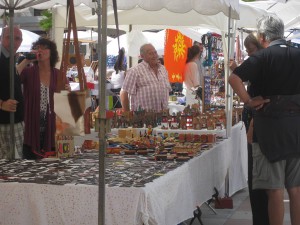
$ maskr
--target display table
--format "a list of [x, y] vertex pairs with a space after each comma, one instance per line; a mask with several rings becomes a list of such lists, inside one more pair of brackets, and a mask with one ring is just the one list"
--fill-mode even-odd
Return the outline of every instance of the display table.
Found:
[[[163, 175], [158, 173], [154, 175], [161, 176], [148, 183], [143, 187], [115, 187], [106, 185], [106, 211], [105, 215], [106, 225], [155, 225], [174, 225], [191, 217], [196, 205], [200, 205], [210, 198], [213, 193], [213, 186], [219, 190], [224, 189], [227, 171], [229, 176], [229, 195], [247, 186], [247, 153], [245, 128], [241, 123], [233, 126], [231, 137], [214, 146], [212, 149], [205, 151], [200, 155], [177, 167]], [[77, 182], [61, 185], [50, 184], [6, 182], [0, 183], [0, 225], [7, 225], [42, 225], [50, 224], [61, 225], [68, 225], [81, 224], [94, 225], [98, 224], [98, 186], [94, 184], [82, 184]], [[85, 167], [89, 165], [92, 171], [94, 167], [93, 160], [84, 160]], [[59, 174], [59, 169], [53, 161], [53, 174]], [[69, 165], [70, 161], [66, 160], [65, 164], [71, 167], [77, 165]], [[112, 169], [118, 170], [118, 163]], [[81, 169], [78, 173], [85, 173]], [[26, 172], [21, 175], [27, 177]], [[133, 158], [132, 165], [136, 164]], [[97, 175], [95, 170], [93, 176]]]

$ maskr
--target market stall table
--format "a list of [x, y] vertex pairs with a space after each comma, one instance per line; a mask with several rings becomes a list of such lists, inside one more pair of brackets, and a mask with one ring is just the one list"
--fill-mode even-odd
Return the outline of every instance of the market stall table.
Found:
[[[148, 224], [171, 225], [177, 224], [191, 217], [196, 205], [200, 205], [210, 198], [214, 191], [213, 186], [220, 190], [224, 188], [227, 171], [229, 176], [229, 195], [247, 186], [247, 164], [246, 135], [244, 126], [240, 123], [233, 127], [231, 137], [217, 144], [211, 149], [203, 152], [199, 155], [184, 163], [180, 162], [160, 162], [148, 161], [145, 157], [137, 156], [126, 157], [120, 156], [108, 156], [106, 174], [111, 175], [106, 177], [106, 225], [117, 225], [121, 224], [136, 225]], [[58, 225], [63, 224], [83, 224], [96, 225], [98, 221], [97, 215], [98, 199], [97, 173], [98, 167], [95, 155], [88, 153], [82, 158], [72, 158], [59, 161], [30, 161], [22, 160], [13, 162], [15, 166], [11, 169], [2, 165], [8, 162], [1, 161], [0, 178], [0, 225], [16, 224], [29, 225], [52, 224]], [[32, 179], [32, 173], [37, 174]]]

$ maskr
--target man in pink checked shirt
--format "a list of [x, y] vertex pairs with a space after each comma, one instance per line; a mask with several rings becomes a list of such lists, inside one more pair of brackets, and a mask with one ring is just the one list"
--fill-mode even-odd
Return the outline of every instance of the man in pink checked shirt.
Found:
[[[169, 93], [171, 90], [171, 88], [168, 77], [168, 73], [165, 67], [160, 63], [158, 59], [158, 55], [156, 50], [152, 44], [143, 44], [140, 49], [140, 54], [143, 60], [142, 62], [135, 66], [131, 68], [126, 72], [126, 76], [121, 90], [120, 95], [123, 110], [128, 111], [130, 110], [135, 111], [141, 109], [148, 111], [155, 111], [157, 112], [168, 108]], [[130, 97], [130, 105], [129, 102], [129, 95]]]

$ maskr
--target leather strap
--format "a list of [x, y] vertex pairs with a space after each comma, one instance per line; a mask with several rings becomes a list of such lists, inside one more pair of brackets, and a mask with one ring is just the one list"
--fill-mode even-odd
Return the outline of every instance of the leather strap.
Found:
[[60, 91], [65, 89], [65, 84], [68, 83], [67, 80], [66, 75], [69, 63], [69, 56], [71, 30], [73, 33], [73, 39], [75, 51], [76, 62], [79, 81], [80, 87], [80, 91], [83, 91], [87, 89], [86, 80], [80, 55], [78, 37], [77, 33], [77, 29], [75, 15], [75, 11], [74, 4], [73, 0], [68, 0], [67, 5], [67, 16], [68, 26], [67, 37], [68, 38], [64, 39], [63, 46], [62, 60], [60, 70], [60, 76], [58, 80], [57, 86], [57, 90]]
[[113, 0], [113, 4], [114, 14], [116, 26], [117, 32], [118, 48], [120, 52], [120, 47], [119, 32], [119, 25], [118, 21], [117, 6], [117, 1], [115, 0]]

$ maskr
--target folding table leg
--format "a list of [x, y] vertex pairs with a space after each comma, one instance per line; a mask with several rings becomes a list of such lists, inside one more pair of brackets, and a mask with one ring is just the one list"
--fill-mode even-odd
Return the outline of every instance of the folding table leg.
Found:
[[199, 206], [198, 205], [196, 210], [194, 210], [193, 214], [194, 216], [190, 223], [190, 225], [192, 225], [195, 219], [197, 218], [200, 224], [200, 225], [204, 225], [201, 219], [202, 212]]
[[207, 207], [213, 211], [215, 215], [216, 214], [217, 216], [217, 212], [213, 209], [215, 208], [211, 207], [211, 205], [207, 202], [205, 202], [205, 205], [207, 205]]

